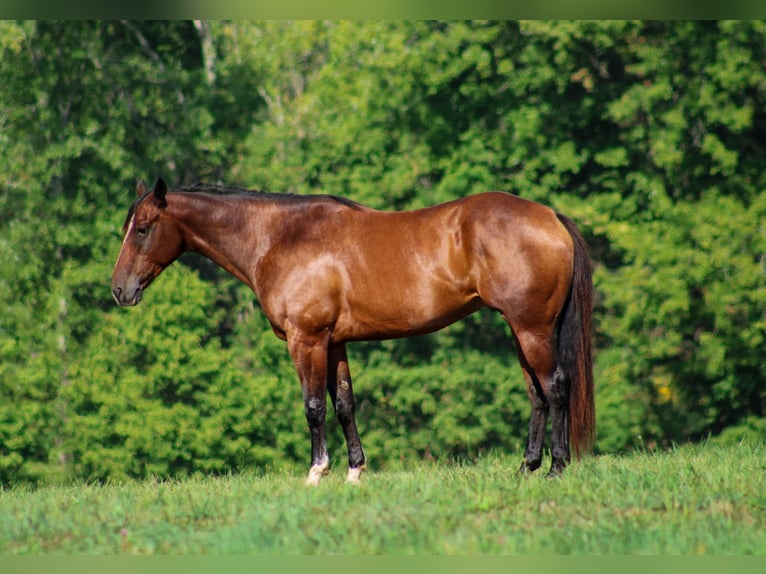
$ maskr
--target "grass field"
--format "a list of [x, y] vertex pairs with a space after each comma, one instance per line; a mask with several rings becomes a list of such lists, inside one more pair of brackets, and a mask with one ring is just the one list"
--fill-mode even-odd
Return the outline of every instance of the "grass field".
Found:
[[766, 554], [766, 446], [742, 445], [734, 447], [686, 446], [659, 452], [593, 457], [570, 467], [561, 479], [545, 479], [543, 473], [525, 477], [515, 476], [519, 457], [489, 457], [471, 465], [430, 464], [406, 471], [367, 472], [360, 487], [343, 484], [345, 468], [336, 468], [317, 489], [303, 486], [303, 475], [283, 473], [191, 478], [183, 481], [145, 481], [100, 486], [86, 485], [35, 488], [18, 486], [0, 491], [0, 554], [28, 554], [470, 554]]

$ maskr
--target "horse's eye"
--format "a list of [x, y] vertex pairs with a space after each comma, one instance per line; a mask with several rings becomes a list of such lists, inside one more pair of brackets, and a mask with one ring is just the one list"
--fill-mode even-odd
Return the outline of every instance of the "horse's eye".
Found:
[[140, 237], [145, 237], [149, 234], [150, 228], [147, 226], [141, 226], [136, 228], [136, 234]]

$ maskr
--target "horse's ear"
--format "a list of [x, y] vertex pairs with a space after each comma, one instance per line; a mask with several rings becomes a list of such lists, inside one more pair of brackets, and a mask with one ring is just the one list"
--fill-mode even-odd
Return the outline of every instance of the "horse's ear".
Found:
[[137, 181], [136, 190], [136, 194], [138, 197], [142, 197], [148, 190], [145, 183], [143, 179], [138, 179]]
[[155, 203], [158, 207], [163, 208], [167, 206], [167, 202], [166, 198], [167, 188], [166, 184], [162, 178], [158, 178], [155, 184], [153, 192], [154, 198]]

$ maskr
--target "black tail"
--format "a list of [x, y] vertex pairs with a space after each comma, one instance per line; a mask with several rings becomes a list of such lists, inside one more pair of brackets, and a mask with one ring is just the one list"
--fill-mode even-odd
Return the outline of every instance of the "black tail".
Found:
[[592, 451], [595, 438], [595, 421], [594, 388], [591, 341], [591, 322], [593, 302], [593, 288], [591, 266], [586, 242], [573, 221], [561, 214], [557, 214], [559, 219], [570, 234], [574, 243], [574, 269], [570, 293], [559, 324], [558, 355], [561, 367], [570, 382], [569, 409], [569, 430], [570, 444], [573, 455], [578, 458]]

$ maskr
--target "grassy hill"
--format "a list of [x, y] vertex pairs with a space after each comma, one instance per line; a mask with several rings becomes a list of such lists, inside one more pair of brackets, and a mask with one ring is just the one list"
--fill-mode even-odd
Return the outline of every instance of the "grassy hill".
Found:
[[668, 451], [593, 457], [573, 466], [560, 479], [546, 480], [543, 474], [516, 477], [517, 458], [488, 457], [472, 465], [436, 463], [400, 471], [368, 472], [359, 488], [343, 484], [345, 468], [336, 468], [317, 489], [303, 486], [303, 476], [285, 472], [217, 477], [195, 477], [180, 481], [33, 488], [23, 485], [0, 491], [0, 554], [15, 554], [478, 554], [766, 554], [766, 446], [741, 444], [732, 448], [704, 445], [678, 447]]

